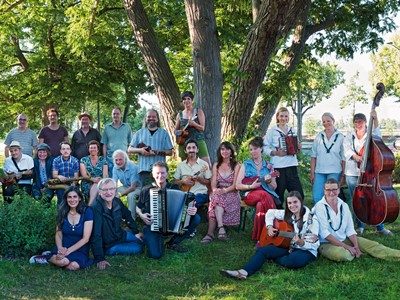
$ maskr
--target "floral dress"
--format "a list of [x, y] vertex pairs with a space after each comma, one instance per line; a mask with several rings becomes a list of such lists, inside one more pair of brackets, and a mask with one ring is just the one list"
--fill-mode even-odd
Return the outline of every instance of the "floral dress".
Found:
[[[99, 177], [103, 177], [103, 166], [108, 163], [107, 162], [106, 160], [103, 156], [99, 156], [98, 163], [94, 166], [92, 165], [90, 160], [90, 156], [86, 156], [82, 158], [80, 162], [85, 165], [85, 167], [88, 173], [92, 178]], [[81, 181], [81, 186], [82, 192], [87, 198], [89, 195], [90, 188], [92, 183], [84, 180]]]
[[[219, 195], [212, 193], [210, 197], [209, 213], [209, 217], [215, 219], [215, 215], [214, 210], [215, 206], [218, 205], [224, 208], [223, 220], [223, 224], [227, 226], [232, 226], [240, 224], [240, 206], [241, 200], [239, 192], [236, 190]], [[225, 177], [221, 176], [221, 174], [217, 171], [217, 188], [227, 188], [234, 185], [234, 172]]]

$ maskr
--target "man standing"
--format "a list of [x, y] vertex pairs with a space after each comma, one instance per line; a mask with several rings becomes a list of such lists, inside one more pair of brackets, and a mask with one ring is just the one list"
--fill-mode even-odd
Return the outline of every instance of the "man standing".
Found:
[[[79, 161], [75, 157], [71, 156], [71, 145], [67, 142], [63, 141], [65, 142], [61, 142], [61, 155], [55, 158], [53, 162], [52, 169], [52, 175], [54, 179], [59, 179], [63, 183], [65, 183], [67, 179], [76, 178], [79, 176]], [[62, 199], [64, 193], [64, 189], [56, 189], [57, 201], [58, 205], [61, 205]], [[68, 185], [76, 185], [78, 181], [74, 181]]]
[[114, 152], [119, 149], [126, 152], [128, 148], [129, 143], [132, 138], [132, 133], [131, 128], [128, 124], [121, 121], [122, 114], [120, 108], [117, 107], [112, 110], [112, 114], [113, 122], [105, 126], [102, 137], [101, 142], [103, 145], [103, 156], [106, 158], [109, 165], [109, 173], [112, 174], [113, 165], [113, 161], [112, 156]]
[[145, 119], [145, 127], [137, 131], [134, 135], [128, 149], [128, 153], [134, 153], [138, 154], [139, 179], [143, 187], [149, 178], [151, 178], [151, 173], [152, 165], [158, 161], [166, 162], [166, 156], [172, 155], [173, 146], [170, 138], [167, 132], [162, 128], [160, 128], [159, 113], [154, 109], [149, 109], [146, 114]]
[[[97, 267], [102, 270], [111, 265], [105, 260], [105, 255], [114, 255], [118, 254], [125, 255], [130, 255], [137, 254], [142, 252], [142, 233], [140, 233], [134, 220], [132, 219], [131, 214], [127, 207], [122, 203], [120, 199], [115, 197], [116, 187], [116, 182], [110, 178], [106, 178], [101, 180], [98, 184], [99, 195], [93, 204], [92, 208], [94, 215], [94, 223], [91, 241], [91, 247]], [[121, 227], [122, 220], [131, 231], [126, 230]]]
[[45, 143], [50, 146], [52, 156], [55, 157], [59, 156], [61, 154], [60, 149], [60, 143], [64, 141], [69, 142], [68, 132], [64, 127], [58, 124], [59, 114], [58, 110], [54, 108], [50, 108], [47, 112], [47, 116], [50, 124], [42, 128], [39, 133], [39, 144]]
[[5, 179], [2, 186], [4, 200], [11, 204], [12, 200], [12, 196], [15, 194], [16, 188], [24, 189], [29, 194], [31, 194], [32, 188], [31, 182], [32, 174], [32, 170], [34, 166], [32, 157], [22, 153], [22, 147], [18, 141], [12, 141], [9, 148], [10, 150], [11, 156], [6, 158], [4, 164], [3, 168]]
[[[138, 208], [136, 209], [137, 213], [146, 225], [143, 230], [144, 234], [144, 241], [147, 247], [148, 257], [157, 259], [162, 257], [163, 251], [163, 234], [159, 232], [152, 232], [150, 226], [153, 222], [153, 216], [150, 215], [150, 189], [154, 188], [163, 189], [175, 189], [179, 190], [179, 187], [175, 184], [167, 183], [168, 173], [168, 165], [164, 162], [157, 162], [153, 164], [152, 173], [155, 180], [155, 185], [148, 185], [142, 189], [139, 199]], [[174, 234], [173, 236], [166, 244], [167, 249], [179, 252], [187, 252], [188, 249], [178, 244], [188, 238], [193, 233], [200, 222], [200, 217], [197, 213], [197, 207], [189, 207], [186, 213], [192, 217], [186, 231], [184, 234]]]
[[196, 207], [199, 208], [200, 207], [209, 201], [208, 196], [208, 190], [207, 186], [210, 182], [211, 174], [208, 163], [201, 159], [197, 157], [198, 150], [198, 146], [197, 142], [193, 139], [188, 139], [185, 143], [184, 148], [187, 155], [187, 159], [178, 164], [177, 168], [174, 175], [174, 183], [180, 185], [182, 190], [188, 191], [195, 194], [196, 198]]
[[81, 128], [74, 132], [72, 139], [72, 156], [76, 157], [79, 161], [82, 157], [90, 155], [87, 146], [89, 141], [94, 140], [100, 143], [101, 139], [101, 136], [98, 130], [91, 127], [90, 124], [93, 120], [92, 116], [86, 112], [82, 112], [78, 117], [81, 124]]
[[118, 187], [116, 197], [120, 198], [127, 195], [128, 207], [131, 212], [133, 220], [135, 219], [136, 207], [136, 200], [139, 195], [141, 186], [140, 185], [138, 175], [138, 168], [133, 162], [129, 160], [127, 153], [121, 150], [116, 150], [113, 155], [114, 168], [112, 173], [112, 177], [116, 183], [121, 182], [122, 186]]
[[348, 205], [338, 197], [340, 190], [338, 180], [331, 178], [324, 183], [324, 197], [315, 206], [313, 210], [316, 215], [319, 222], [319, 235], [321, 244], [319, 250], [322, 256], [335, 261], [350, 261], [361, 256], [361, 251], [365, 252], [375, 257], [387, 260], [400, 260], [400, 250], [392, 249], [373, 241], [357, 236], [354, 226], [351, 212]]
[[38, 139], [37, 141], [36, 133], [32, 130], [28, 128], [28, 117], [24, 114], [18, 114], [17, 121], [18, 127], [11, 130], [7, 135], [5, 141], [5, 149], [4, 153], [6, 158], [9, 157], [10, 142], [14, 141], [18, 141], [22, 148], [22, 153], [28, 155], [32, 157], [35, 156], [36, 148], [38, 144]]

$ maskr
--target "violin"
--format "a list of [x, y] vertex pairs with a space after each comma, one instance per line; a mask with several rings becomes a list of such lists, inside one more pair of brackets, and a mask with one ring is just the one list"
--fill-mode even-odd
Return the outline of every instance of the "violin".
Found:
[[[399, 204], [397, 192], [392, 185], [392, 175], [395, 165], [395, 160], [393, 152], [386, 146], [380, 137], [372, 136], [373, 122], [372, 116], [369, 121], [367, 135], [364, 147], [358, 180], [353, 196], [353, 207], [356, 217], [361, 221], [367, 224], [375, 226], [385, 222], [392, 222], [397, 219], [399, 212]], [[372, 110], [379, 106], [380, 100], [384, 94], [385, 88], [382, 83], [377, 83], [378, 92], [375, 96], [372, 106]]]

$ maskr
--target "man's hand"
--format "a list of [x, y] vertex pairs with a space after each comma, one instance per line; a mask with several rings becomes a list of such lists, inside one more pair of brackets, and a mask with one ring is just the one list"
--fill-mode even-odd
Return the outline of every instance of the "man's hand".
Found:
[[139, 214], [139, 216], [143, 221], [146, 225], [150, 225], [154, 222], [153, 221], [151, 214], [147, 213], [141, 213], [143, 214]]
[[110, 266], [112, 265], [105, 260], [98, 262], [97, 265], [98, 269], [103, 270], [108, 266]]

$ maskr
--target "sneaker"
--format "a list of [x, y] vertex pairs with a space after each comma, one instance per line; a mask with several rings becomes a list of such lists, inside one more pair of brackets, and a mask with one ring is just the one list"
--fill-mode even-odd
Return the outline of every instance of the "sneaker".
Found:
[[390, 230], [386, 229], [384, 229], [380, 231], [376, 231], [375, 234], [380, 235], [388, 236], [392, 236], [393, 234]]
[[50, 252], [52, 251], [47, 251], [49, 250], [42, 252], [42, 254], [40, 255], [46, 256], [52, 253]]
[[355, 230], [357, 234], [357, 235], [362, 236], [364, 232], [364, 228], [363, 227], [359, 227]]
[[48, 258], [44, 255], [34, 255], [36, 256], [32, 256], [29, 260], [29, 263], [32, 264], [48, 264], [47, 259]]
[[168, 244], [167, 242], [166, 247], [166, 248], [180, 253], [184, 253], [190, 251], [187, 248], [182, 246], [178, 244]]
[[189, 236], [190, 238], [194, 238], [196, 236], [197, 232], [196, 228]]

